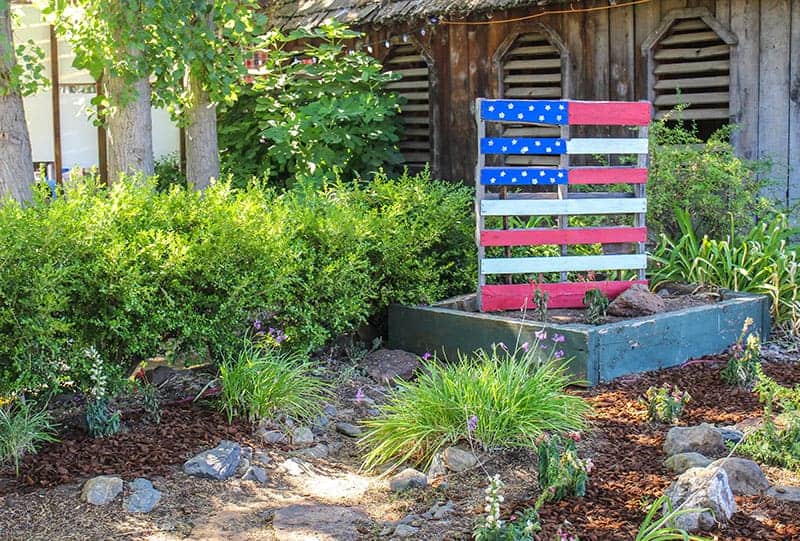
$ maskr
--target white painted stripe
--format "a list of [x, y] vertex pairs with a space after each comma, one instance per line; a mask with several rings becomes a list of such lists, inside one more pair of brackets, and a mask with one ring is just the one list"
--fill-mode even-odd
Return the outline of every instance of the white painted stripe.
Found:
[[648, 139], [642, 138], [579, 138], [567, 140], [567, 154], [648, 154]]
[[647, 268], [647, 256], [643, 254], [635, 255], [570, 256], [519, 258], [484, 258], [481, 262], [481, 273], [486, 274], [519, 274], [574, 271], [578, 272], [610, 270], [637, 269]]
[[536, 216], [612, 214], [646, 213], [646, 198], [599, 198], [595, 199], [534, 200], [481, 200], [480, 205], [481, 216]]

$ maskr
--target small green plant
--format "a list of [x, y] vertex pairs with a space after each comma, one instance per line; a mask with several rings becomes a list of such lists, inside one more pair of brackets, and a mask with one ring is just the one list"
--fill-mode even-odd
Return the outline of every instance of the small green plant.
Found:
[[148, 383], [144, 383], [138, 388], [141, 395], [142, 406], [144, 413], [144, 418], [148, 423], [158, 425], [161, 421], [162, 413], [155, 386]]
[[[363, 467], [370, 469], [390, 462], [394, 468], [407, 461], [426, 465], [434, 455], [446, 446], [469, 440], [485, 447], [535, 447], [536, 437], [546, 431], [564, 432], [583, 429], [590, 406], [582, 399], [566, 393], [564, 388], [576, 382], [567, 370], [563, 350], [558, 348], [565, 338], [556, 334], [548, 341], [546, 331], [541, 330], [534, 344], [525, 343], [511, 352], [504, 344], [498, 344], [489, 351], [480, 350], [470, 356], [460, 356], [457, 362], [441, 363], [433, 359], [425, 361], [422, 373], [416, 382], [399, 382], [378, 416], [365, 422], [368, 429], [360, 444], [366, 451]], [[476, 423], [464, 423], [470, 417], [475, 416]]]
[[748, 317], [744, 323], [740, 335], [735, 343], [731, 348], [729, 360], [721, 373], [721, 377], [728, 385], [741, 387], [749, 389], [758, 381], [761, 353], [761, 342], [757, 333], [748, 334], [753, 324], [753, 319]]
[[680, 417], [685, 407], [691, 400], [690, 394], [686, 391], [682, 391], [675, 385], [671, 387], [666, 383], [660, 386], [651, 386], [640, 400], [647, 408], [648, 419], [652, 422], [661, 422], [671, 424], [675, 423]]
[[27, 454], [36, 454], [39, 444], [57, 441], [54, 436], [55, 428], [50, 419], [49, 413], [44, 409], [36, 409], [34, 405], [21, 399], [0, 406], [0, 464], [13, 463], [16, 475], [19, 475], [19, 462]]
[[583, 303], [586, 308], [586, 314], [585, 318], [588, 323], [593, 324], [600, 324], [606, 316], [608, 307], [610, 303], [608, 298], [600, 289], [594, 288], [587, 291], [586, 292], [583, 299]]
[[478, 541], [534, 541], [534, 533], [541, 530], [538, 513], [532, 509], [527, 510], [515, 520], [507, 521], [502, 520], [500, 507], [504, 500], [502, 493], [503, 483], [498, 475], [489, 478], [489, 485], [485, 490], [485, 509], [486, 515], [475, 527], [473, 531], [473, 540]]
[[534, 308], [533, 313], [534, 319], [543, 323], [547, 321], [549, 294], [538, 287], [534, 290], [533, 299]]
[[254, 421], [273, 417], [280, 413], [299, 420], [309, 420], [319, 413], [329, 393], [329, 385], [313, 375], [314, 365], [303, 355], [296, 352], [283, 351], [267, 342], [255, 343], [246, 338], [239, 353], [226, 359], [220, 366], [220, 381], [222, 385], [220, 406], [230, 422], [238, 417]]
[[542, 492], [537, 500], [537, 510], [546, 502], [559, 501], [568, 496], [574, 496], [581, 497], [585, 495], [589, 475], [594, 467], [591, 459], [581, 459], [578, 455], [576, 445], [580, 438], [579, 432], [571, 432], [565, 438], [555, 434], [551, 435], [543, 434], [537, 446], [538, 470], [538, 483]]
[[680, 509], [682, 508], [673, 509], [671, 501], [666, 494], [651, 503], [634, 541], [712, 541], [708, 538], [692, 535], [685, 531], [674, 526], [675, 519], [685, 514], [698, 512], [702, 510], [692, 508]]
[[121, 426], [121, 413], [110, 408], [109, 399], [108, 377], [105, 370], [103, 360], [98, 351], [93, 346], [85, 350], [84, 354], [91, 364], [89, 375], [92, 385], [87, 397], [86, 412], [86, 420], [90, 436], [94, 438], [105, 437], [117, 433]]

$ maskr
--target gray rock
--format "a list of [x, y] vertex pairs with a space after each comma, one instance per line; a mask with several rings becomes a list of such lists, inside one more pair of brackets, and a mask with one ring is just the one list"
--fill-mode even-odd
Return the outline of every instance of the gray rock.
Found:
[[267, 481], [267, 475], [265, 469], [257, 466], [250, 466], [242, 477], [242, 480], [249, 480], [257, 482], [262, 484]]
[[679, 453], [696, 452], [706, 456], [714, 456], [725, 450], [722, 436], [716, 428], [706, 423], [692, 427], [673, 427], [668, 431], [663, 448], [668, 457]]
[[710, 464], [709, 468], [720, 467], [725, 470], [731, 490], [736, 495], [752, 495], [761, 494], [769, 488], [769, 482], [758, 464], [751, 460], [735, 457], [720, 459]]
[[676, 474], [681, 474], [690, 468], [699, 467], [705, 467], [711, 464], [712, 460], [696, 452], [690, 452], [686, 453], [679, 453], [667, 458], [664, 463], [665, 467], [670, 471]]
[[401, 492], [410, 489], [419, 489], [427, 487], [427, 477], [422, 473], [412, 468], [408, 468], [389, 478], [389, 486], [392, 492]]
[[159, 491], [151, 488], [144, 488], [136, 491], [123, 499], [123, 506], [126, 511], [130, 513], [148, 513], [153, 510], [160, 500], [163, 494]]
[[253, 454], [253, 448], [249, 446], [242, 446], [242, 450], [241, 455], [243, 460], [247, 460], [248, 461], [252, 460]]
[[737, 429], [735, 425], [730, 426], [720, 427], [716, 428], [720, 433], [722, 437], [725, 442], [739, 443], [744, 437], [744, 433]]
[[293, 445], [300, 446], [309, 445], [313, 443], [315, 439], [315, 437], [311, 429], [305, 426], [299, 426], [293, 430], [292, 435], [292, 441]]
[[715, 526], [717, 522], [726, 523], [736, 511], [736, 505], [733, 494], [728, 483], [727, 475], [723, 469], [716, 470], [707, 468], [692, 468], [681, 474], [675, 482], [667, 489], [666, 494], [670, 500], [673, 509], [682, 505], [684, 509], [704, 509], [703, 511], [683, 514], [675, 519], [675, 527], [689, 531], [696, 531], [700, 529], [708, 530]]
[[478, 460], [476, 456], [472, 452], [466, 451], [457, 447], [448, 447], [443, 454], [443, 459], [447, 468], [455, 472], [461, 472], [473, 467], [477, 464]]
[[318, 414], [312, 421], [312, 431], [318, 434], [324, 432], [325, 428], [330, 424], [330, 420], [327, 416], [323, 414]]
[[414, 525], [419, 524], [423, 517], [417, 514], [409, 514], [402, 518], [397, 524]]
[[788, 502], [800, 503], [800, 487], [782, 486], [772, 486], [765, 493], [766, 496]]
[[257, 436], [260, 437], [263, 442], [267, 444], [273, 444], [282, 443], [287, 440], [286, 436], [279, 430], [268, 430], [264, 428], [259, 428], [256, 433]]
[[219, 480], [223, 480], [229, 478], [235, 474], [241, 459], [241, 448], [239, 444], [224, 439], [217, 447], [203, 452], [190, 459], [184, 463], [183, 469], [186, 474], [194, 476]]
[[127, 484], [132, 491], [136, 491], [152, 489], [154, 488], [152, 482], [145, 478], [138, 478]]
[[312, 471], [308, 464], [301, 459], [296, 457], [286, 459], [281, 465], [281, 468], [285, 471], [290, 475], [295, 476], [299, 476]]
[[394, 531], [394, 535], [399, 538], [410, 538], [415, 536], [420, 529], [406, 524], [399, 524]]
[[664, 300], [659, 296], [650, 292], [646, 285], [640, 284], [634, 284], [613, 300], [608, 307], [608, 313], [612, 315], [623, 317], [636, 317], [655, 314], [663, 312], [667, 309]]
[[349, 423], [344, 422], [340, 422], [336, 424], [336, 431], [340, 433], [349, 437], [358, 437], [362, 434], [362, 430], [359, 426]]
[[272, 460], [270, 456], [266, 453], [262, 451], [254, 451], [253, 462], [264, 465], [265, 464], [269, 464]]
[[237, 468], [236, 474], [241, 475], [249, 469], [251, 464], [249, 459], [242, 458]]
[[329, 453], [328, 447], [324, 444], [318, 444], [312, 447], [302, 449], [296, 452], [297, 455], [302, 456], [308, 458], [312, 458], [319, 459], [327, 457]]
[[397, 378], [408, 381], [414, 378], [415, 372], [421, 367], [421, 363], [419, 359], [415, 354], [400, 350], [381, 349], [370, 353], [362, 360], [362, 365], [366, 373], [375, 381], [382, 384], [390, 384]]
[[361, 537], [358, 529], [359, 523], [369, 523], [370, 519], [365, 512], [358, 508], [329, 505], [297, 504], [286, 507], [276, 509], [272, 521], [272, 525], [277, 541], [318, 541], [353, 540]]
[[438, 502], [434, 504], [424, 516], [426, 519], [440, 520], [451, 514], [455, 512], [455, 507], [453, 501], [449, 501], [445, 503]]
[[427, 473], [427, 478], [432, 479], [446, 475], [447, 473], [446, 467], [441, 453], [437, 453], [432, 459], [429, 467]]
[[100, 506], [108, 504], [116, 498], [123, 490], [123, 482], [121, 478], [117, 476], [104, 476], [95, 477], [86, 481], [83, 487], [81, 495], [81, 499], [91, 504]]
[[324, 408], [323, 409], [323, 413], [329, 417], [330, 418], [336, 418], [337, 414], [337, 409], [334, 405], [330, 404], [326, 404]]

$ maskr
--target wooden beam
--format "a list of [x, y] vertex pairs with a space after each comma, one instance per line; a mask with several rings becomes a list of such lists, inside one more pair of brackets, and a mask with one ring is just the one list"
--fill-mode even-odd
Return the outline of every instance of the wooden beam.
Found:
[[61, 135], [60, 104], [59, 61], [58, 42], [54, 27], [50, 24], [49, 31], [51, 70], [52, 119], [53, 123], [54, 155], [54, 176], [57, 184], [61, 184], [63, 180], [62, 175], [63, 159], [62, 161]]
[[647, 255], [609, 255], [587, 256], [535, 257], [503, 258], [483, 258], [480, 265], [482, 274], [530, 274], [564, 272], [580, 272], [613, 270], [644, 269], [647, 265]]
[[[104, 184], [108, 185], [108, 146], [107, 131], [104, 125], [100, 125], [98, 128], [98, 168], [101, 180]], [[96, 82], [96, 92], [98, 96], [103, 93], [102, 78]], [[103, 112], [99, 110], [98, 113]]]
[[637, 198], [599, 199], [575, 199], [553, 200], [485, 200], [480, 202], [480, 216], [545, 216], [568, 215], [598, 215], [640, 213], [646, 211], [646, 200]]

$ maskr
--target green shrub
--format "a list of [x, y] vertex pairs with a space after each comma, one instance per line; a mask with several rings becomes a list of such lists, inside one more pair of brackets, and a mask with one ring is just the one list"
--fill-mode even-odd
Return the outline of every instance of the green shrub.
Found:
[[735, 344], [731, 347], [730, 357], [720, 376], [728, 385], [746, 388], [751, 388], [757, 381], [760, 373], [761, 345], [760, 339], [757, 333], [747, 334], [753, 323], [752, 318], [746, 318], [740, 335]]
[[239, 349], [241, 336], [255, 318], [286, 332], [288, 348], [308, 352], [384, 311], [390, 302], [425, 303], [471, 289], [475, 270], [470, 190], [432, 180], [425, 174], [391, 179], [381, 174], [370, 185], [338, 183], [319, 190], [304, 189], [278, 194], [257, 184], [238, 191], [221, 181], [201, 194], [177, 186], [159, 193], [154, 179], [128, 178], [107, 189], [90, 178], [66, 184], [62, 196], [51, 202], [41, 197], [25, 208], [11, 201], [0, 205], [0, 372], [0, 393], [15, 389], [47, 394], [67, 385], [88, 390], [92, 365], [83, 352], [92, 346], [101, 354], [110, 381], [122, 377], [141, 361], [170, 349], [177, 358], [219, 359]]
[[538, 482], [541, 492], [536, 505], [537, 509], [547, 502], [554, 502], [559, 501], [569, 496], [581, 497], [585, 495], [589, 474], [593, 467], [592, 461], [588, 459], [580, 459], [577, 452], [576, 443], [578, 439], [577, 433], [565, 438], [556, 434], [551, 436], [544, 434], [537, 446], [538, 470]]
[[599, 289], [594, 288], [586, 291], [583, 300], [583, 304], [586, 308], [586, 321], [591, 324], [600, 324], [606, 316], [610, 302], [607, 296]]
[[43, 409], [36, 409], [33, 404], [18, 399], [8, 404], [0, 405], [0, 464], [13, 463], [17, 476], [19, 472], [19, 463], [23, 455], [36, 453], [39, 445], [43, 443], [57, 441], [53, 435], [56, 430], [51, 422], [49, 413]]
[[704, 142], [698, 135], [696, 127], [675, 122], [668, 116], [652, 124], [650, 134], [651, 150], [648, 186], [648, 226], [653, 232], [674, 238], [681, 233], [680, 224], [676, 221], [675, 208], [685, 211], [691, 217], [693, 228], [701, 235], [707, 235], [711, 238], [723, 238], [727, 234], [726, 225], [720, 217], [731, 214], [738, 230], [746, 231], [755, 223], [754, 218], [762, 216], [775, 209], [774, 203], [759, 195], [770, 183], [766, 175], [771, 167], [767, 162], [746, 160], [737, 155], [730, 139], [734, 129], [731, 125], [721, 129]]
[[739, 233], [732, 219], [727, 236], [724, 240], [712, 240], [707, 237], [698, 237], [687, 212], [678, 210], [676, 214], [682, 237], [676, 242], [663, 234], [650, 257], [652, 265], [650, 276], [655, 288], [663, 282], [676, 281], [713, 285], [736, 291], [764, 294], [771, 298], [772, 319], [796, 335], [800, 334], [800, 274], [798, 253], [788, 245], [794, 231], [789, 225], [786, 217], [780, 214], [753, 227], [743, 234]]
[[[221, 114], [219, 133], [223, 168], [242, 179], [250, 175], [268, 178], [271, 183], [286, 187], [297, 181], [309, 181], [318, 186], [337, 172], [344, 178], [366, 177], [383, 166], [400, 163], [401, 159], [397, 146], [399, 124], [395, 118], [399, 112], [398, 97], [385, 90], [385, 85], [395, 77], [383, 72], [381, 66], [372, 56], [362, 52], [348, 53], [347, 42], [361, 35], [335, 23], [325, 23], [313, 30], [298, 30], [286, 35], [277, 30], [269, 31], [262, 46], [266, 53], [266, 61], [252, 85], [236, 104]], [[302, 40], [301, 48], [297, 48], [298, 40]]]
[[312, 375], [313, 366], [305, 355], [283, 351], [266, 342], [254, 343], [247, 339], [238, 355], [227, 358], [220, 366], [221, 396], [221, 406], [229, 421], [239, 417], [254, 421], [275, 416], [280, 413], [299, 420], [310, 420], [319, 413], [329, 392], [328, 385]]
[[640, 402], [646, 405], [648, 418], [651, 422], [662, 422], [670, 424], [674, 423], [681, 417], [684, 407], [691, 401], [691, 397], [688, 392], [682, 391], [675, 385], [671, 386], [666, 383], [658, 387], [652, 386], [648, 388], [643, 398], [640, 398]]
[[511, 353], [498, 346], [490, 352], [479, 350], [474, 356], [464, 357], [453, 363], [426, 362], [423, 373], [416, 382], [399, 382], [379, 416], [366, 422], [368, 429], [360, 444], [367, 450], [363, 466], [369, 469], [391, 461], [395, 467], [406, 461], [425, 464], [440, 450], [461, 440], [474, 440], [487, 447], [535, 447], [535, 439], [545, 431], [568, 431], [582, 428], [589, 406], [580, 398], [567, 394], [563, 389], [574, 382], [561, 359], [562, 351], [551, 352], [549, 359], [540, 362], [541, 346], [537, 344]]

